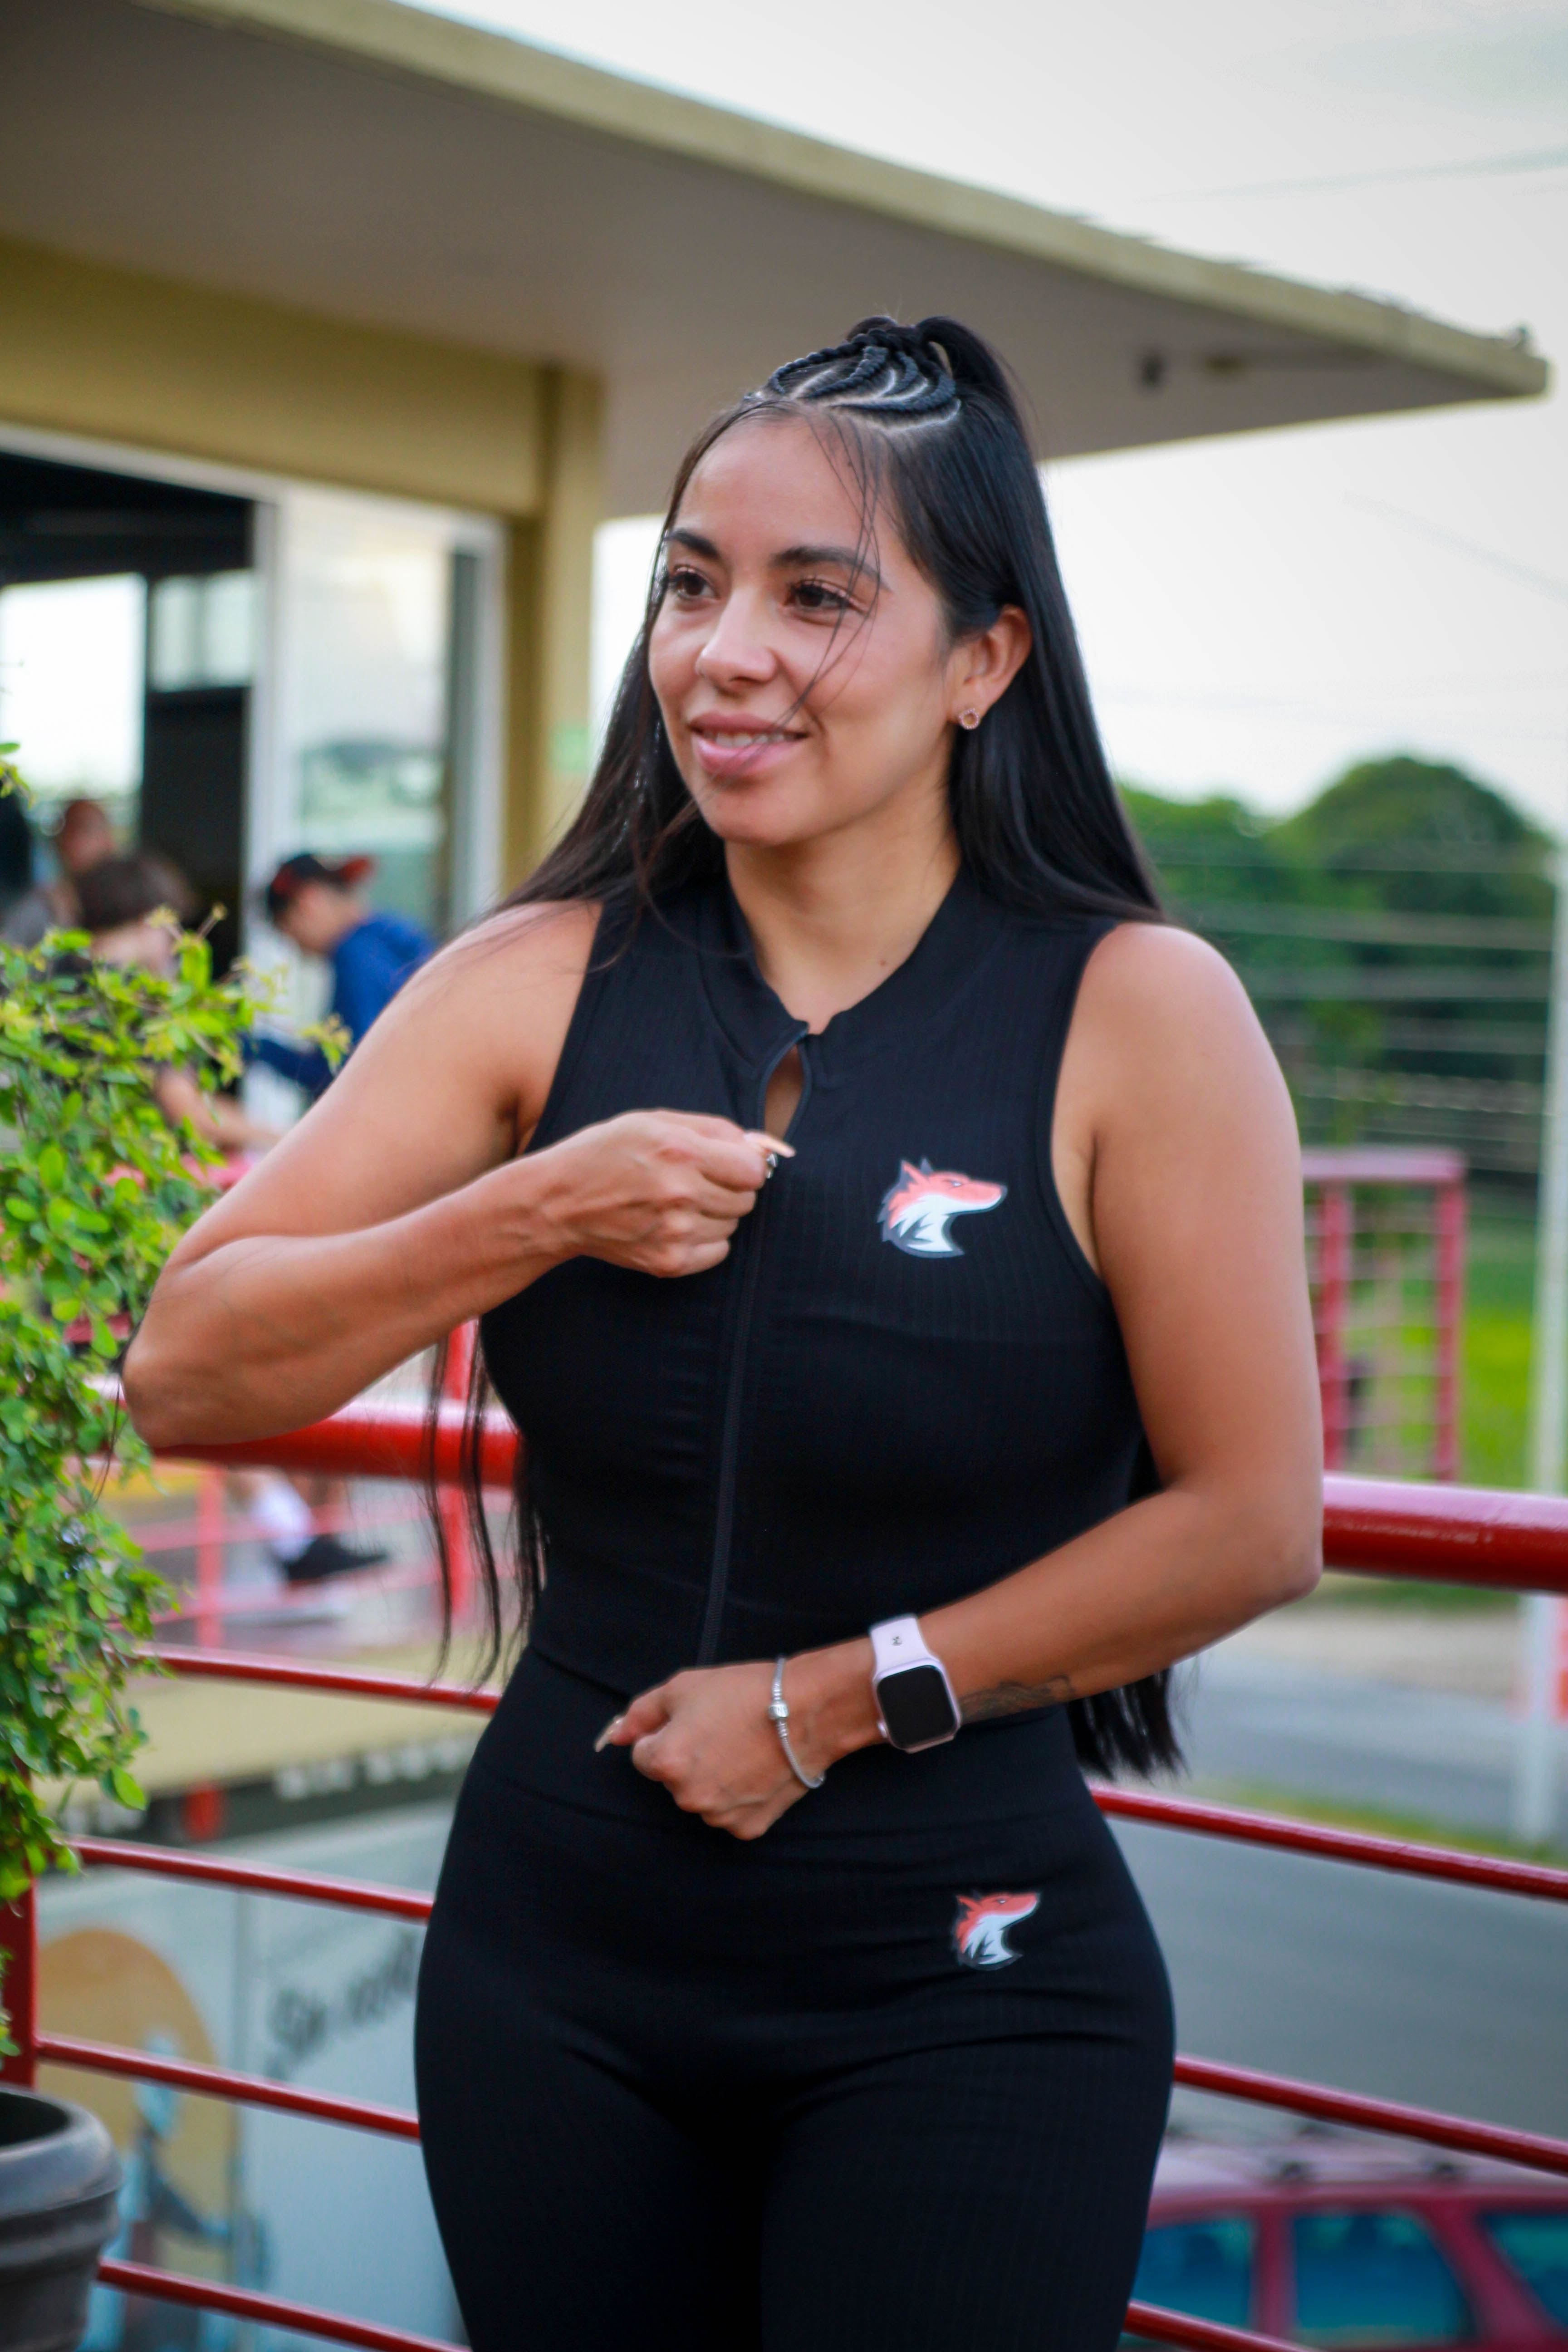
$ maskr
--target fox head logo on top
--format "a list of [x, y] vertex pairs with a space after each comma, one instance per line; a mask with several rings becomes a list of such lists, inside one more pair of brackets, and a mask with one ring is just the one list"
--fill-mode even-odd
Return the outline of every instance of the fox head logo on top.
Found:
[[918, 1167], [904, 1160], [898, 1181], [885, 1195], [879, 1213], [882, 1238], [907, 1254], [923, 1258], [963, 1255], [949, 1230], [956, 1216], [995, 1208], [1005, 1196], [1005, 1185], [974, 1179], [955, 1171], [933, 1171], [926, 1159]]
[[952, 1932], [955, 1954], [962, 1964], [980, 1969], [1005, 1967], [1021, 1957], [1006, 1941], [1009, 1929], [1032, 1915], [1041, 1900], [1037, 1891], [958, 1898], [958, 1914]]

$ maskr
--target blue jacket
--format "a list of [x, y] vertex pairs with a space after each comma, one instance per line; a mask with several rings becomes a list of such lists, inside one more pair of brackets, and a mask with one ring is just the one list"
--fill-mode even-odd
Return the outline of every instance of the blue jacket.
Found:
[[[411, 974], [432, 952], [432, 943], [417, 927], [396, 914], [374, 914], [342, 937], [332, 952], [333, 991], [329, 1010], [348, 1030], [351, 1050]], [[249, 1041], [249, 1057], [264, 1064], [319, 1098], [333, 1074], [320, 1045], [301, 1045], [262, 1035]]]

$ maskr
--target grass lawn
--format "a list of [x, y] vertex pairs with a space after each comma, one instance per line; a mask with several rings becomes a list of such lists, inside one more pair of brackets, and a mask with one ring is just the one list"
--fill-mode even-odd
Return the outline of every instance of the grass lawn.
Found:
[[1237, 1806], [1244, 1810], [1299, 1818], [1328, 1826], [1367, 1832], [1415, 1845], [1442, 1846], [1475, 1853], [1560, 1865], [1566, 1851], [1561, 1842], [1524, 1844], [1503, 1834], [1379, 1807], [1341, 1801], [1264, 1783], [1233, 1782], [1196, 1774], [1183, 1783], [1177, 1794]]
[[1505, 1202], [1493, 1206], [1483, 1198], [1472, 1203], [1462, 1345], [1460, 1456], [1462, 1479], [1470, 1485], [1521, 1488], [1526, 1483], [1531, 1327], [1535, 1244], [1533, 1220]]

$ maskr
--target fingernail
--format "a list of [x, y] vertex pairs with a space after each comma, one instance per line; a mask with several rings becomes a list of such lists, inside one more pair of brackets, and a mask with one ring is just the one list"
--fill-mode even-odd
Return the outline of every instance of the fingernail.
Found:
[[761, 1145], [768, 1152], [786, 1158], [796, 1156], [795, 1147], [763, 1131], [750, 1131], [747, 1139]]
[[598, 1736], [594, 1744], [595, 1753], [601, 1752], [624, 1719], [624, 1715], [617, 1715], [609, 1721]]

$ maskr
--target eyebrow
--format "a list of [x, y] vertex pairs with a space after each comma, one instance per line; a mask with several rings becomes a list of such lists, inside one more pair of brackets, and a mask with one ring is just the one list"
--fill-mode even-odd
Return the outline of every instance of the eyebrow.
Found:
[[[782, 550], [771, 560], [774, 568], [836, 566], [869, 583], [875, 590], [882, 590], [886, 583], [868, 554], [852, 548], [827, 543], [796, 545]], [[668, 541], [712, 562], [722, 562], [718, 547], [702, 534], [679, 525], [668, 532]]]
[[774, 560], [775, 564], [785, 567], [837, 566], [880, 589], [884, 584], [880, 573], [868, 552], [852, 548], [831, 544], [801, 544], [782, 551]]

